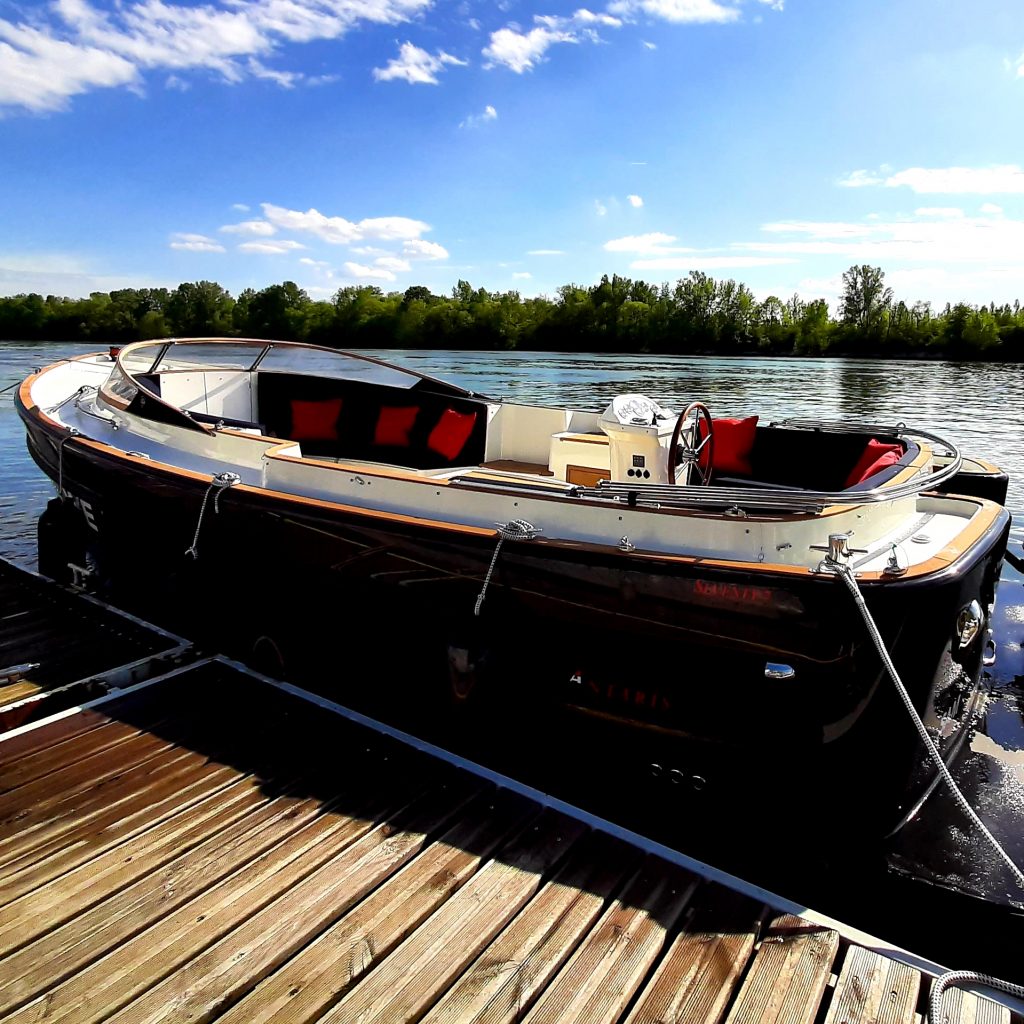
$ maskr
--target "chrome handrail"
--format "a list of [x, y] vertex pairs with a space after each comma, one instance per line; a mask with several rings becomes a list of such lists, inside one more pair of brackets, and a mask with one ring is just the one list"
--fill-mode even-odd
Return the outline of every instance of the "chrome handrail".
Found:
[[918, 474], [903, 483], [861, 490], [824, 491], [777, 487], [759, 487], [754, 490], [744, 487], [617, 483], [601, 481], [594, 487], [580, 488], [580, 496], [648, 506], [652, 505], [677, 508], [719, 509], [741, 515], [746, 509], [792, 511], [814, 514], [829, 505], [849, 506], [898, 500], [933, 489], [955, 476], [961, 468], [963, 459], [957, 446], [929, 431], [908, 428], [902, 422], [893, 427], [836, 421], [788, 420], [780, 425], [834, 432], [853, 432], [918, 437], [945, 447], [951, 454], [951, 461], [943, 467]]

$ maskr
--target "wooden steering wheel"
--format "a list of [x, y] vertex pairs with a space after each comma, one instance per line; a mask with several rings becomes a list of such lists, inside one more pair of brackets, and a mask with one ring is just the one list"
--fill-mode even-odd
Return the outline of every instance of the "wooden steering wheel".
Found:
[[[695, 401], [686, 407], [677, 420], [670, 443], [668, 455], [668, 476], [671, 483], [693, 484], [707, 486], [711, 480], [714, 441], [712, 417], [707, 407], [703, 403]], [[684, 439], [684, 424], [692, 416], [692, 422]]]

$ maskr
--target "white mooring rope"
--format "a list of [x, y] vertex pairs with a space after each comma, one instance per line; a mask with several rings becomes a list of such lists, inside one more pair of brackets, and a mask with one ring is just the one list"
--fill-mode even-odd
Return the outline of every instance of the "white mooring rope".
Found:
[[[894, 665], [876, 624], [867, 606], [850, 566], [827, 558], [826, 566], [841, 579], [851, 593], [881, 659], [928, 753], [959, 806], [1009, 868], [1020, 887], [1024, 891], [1024, 874], [983, 822], [960, 790], [922, 721]], [[947, 988], [975, 984], [1024, 999], [1024, 987], [983, 974], [969, 971], [952, 971], [942, 975], [933, 982], [929, 998], [929, 1024], [944, 1024], [949, 1019], [940, 1015], [942, 995]]]

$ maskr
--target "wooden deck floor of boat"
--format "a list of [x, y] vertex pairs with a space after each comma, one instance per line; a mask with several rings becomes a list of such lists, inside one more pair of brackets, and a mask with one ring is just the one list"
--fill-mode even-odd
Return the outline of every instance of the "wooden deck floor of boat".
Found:
[[[699, 1022], [912, 1022], [920, 1020], [929, 981], [915, 970], [846, 941], [834, 930], [774, 911], [578, 821], [213, 660], [109, 702], [0, 742], [0, 1019], [5, 1021], [380, 1022]], [[951, 1022], [1010, 1022], [1007, 1010], [955, 992], [946, 998]]]

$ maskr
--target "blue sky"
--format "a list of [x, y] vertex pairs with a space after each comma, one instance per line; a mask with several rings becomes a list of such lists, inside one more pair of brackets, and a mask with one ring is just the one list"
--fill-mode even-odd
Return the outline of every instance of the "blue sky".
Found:
[[695, 268], [748, 283], [759, 296], [837, 297], [842, 271], [855, 262], [882, 266], [898, 297], [909, 301], [1024, 301], [1024, 16], [1018, 0], [604, 0], [586, 8], [551, 0], [213, 0], [58, 0], [49, 4], [0, 0], [0, 295], [28, 291], [65, 294], [211, 279], [234, 292], [291, 279], [319, 298], [350, 284], [374, 284], [389, 292], [420, 284], [445, 293], [461, 278], [492, 290], [551, 295], [563, 283], [593, 284], [605, 273], [670, 283]]

